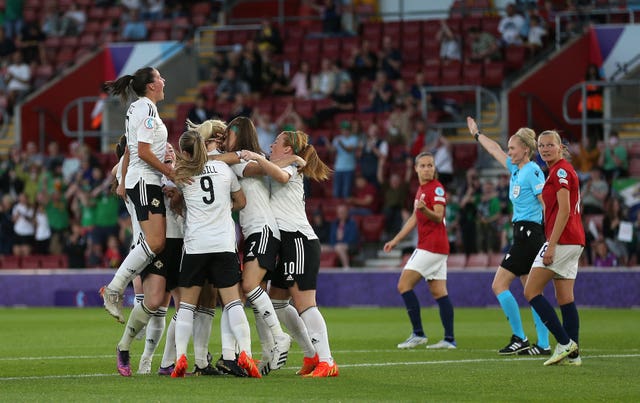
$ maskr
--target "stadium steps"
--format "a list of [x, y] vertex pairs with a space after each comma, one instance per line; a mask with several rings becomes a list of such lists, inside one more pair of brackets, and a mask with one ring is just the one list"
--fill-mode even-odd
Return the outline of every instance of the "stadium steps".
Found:
[[[496, 104], [492, 103], [487, 105], [482, 112], [482, 119], [477, 123], [483, 134], [497, 142], [501, 142], [502, 130], [499, 123], [491, 125], [497, 115]], [[446, 137], [452, 143], [465, 143], [472, 142], [473, 138], [471, 137], [467, 128], [457, 128], [455, 135]]]
[[12, 119], [7, 129], [6, 135], [0, 139], [0, 155], [7, 155], [10, 149], [14, 146], [16, 142], [15, 137], [15, 131], [13, 121]]
[[160, 107], [159, 115], [164, 119], [176, 119], [177, 117], [178, 105], [182, 103], [191, 103], [195, 102], [196, 97], [201, 91], [203, 86], [208, 82], [203, 81], [198, 84], [198, 87], [192, 87], [186, 89], [184, 94], [177, 97], [174, 102], [170, 103], [163, 103]]

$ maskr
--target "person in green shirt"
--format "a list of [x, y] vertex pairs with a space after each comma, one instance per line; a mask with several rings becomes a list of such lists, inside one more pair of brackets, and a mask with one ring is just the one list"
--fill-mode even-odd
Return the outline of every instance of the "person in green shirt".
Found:
[[629, 165], [627, 148], [624, 145], [620, 144], [618, 134], [616, 131], [611, 131], [609, 135], [609, 140], [603, 151], [600, 155], [599, 165], [601, 165], [608, 183], [619, 177], [624, 177], [628, 176], [628, 169]]
[[477, 204], [478, 213], [477, 214], [477, 232], [478, 250], [482, 252], [498, 252], [500, 246], [499, 242], [500, 238], [498, 233], [499, 221], [501, 210], [501, 204], [497, 194], [494, 182], [488, 179], [482, 186], [482, 193]]

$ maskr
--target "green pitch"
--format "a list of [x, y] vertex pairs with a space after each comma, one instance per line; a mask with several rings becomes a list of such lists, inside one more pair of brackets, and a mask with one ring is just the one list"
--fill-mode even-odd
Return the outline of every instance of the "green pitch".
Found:
[[[510, 402], [533, 401], [557, 402], [600, 401], [640, 401], [640, 310], [580, 309], [582, 367], [542, 366], [545, 358], [497, 356], [496, 351], [509, 341], [510, 333], [507, 321], [499, 309], [456, 309], [455, 322], [458, 350], [433, 351], [422, 348], [405, 351], [396, 349], [396, 345], [409, 335], [410, 327], [404, 310], [397, 308], [377, 308], [321, 309], [327, 322], [333, 353], [340, 369], [340, 377], [327, 379], [302, 379], [294, 374], [303, 360], [299, 348], [294, 344], [286, 367], [261, 379], [222, 377], [196, 377], [180, 379], [152, 375], [123, 378], [116, 373], [114, 350], [124, 328], [100, 309], [29, 308], [25, 309], [0, 309], [2, 341], [0, 345], [0, 401], [92, 401], [165, 402], [220, 401], [278, 401], [501, 401]], [[440, 340], [443, 334], [436, 307], [423, 308], [423, 322], [431, 343]], [[210, 351], [219, 356], [219, 321], [215, 318]], [[530, 311], [523, 308], [522, 315], [529, 338], [536, 341]], [[136, 371], [143, 344], [137, 341], [132, 345], [132, 370]], [[253, 353], [259, 358], [261, 349], [254, 332]], [[153, 369], [158, 369], [160, 350], [154, 358]], [[251, 311], [247, 310], [249, 321], [254, 322]]]

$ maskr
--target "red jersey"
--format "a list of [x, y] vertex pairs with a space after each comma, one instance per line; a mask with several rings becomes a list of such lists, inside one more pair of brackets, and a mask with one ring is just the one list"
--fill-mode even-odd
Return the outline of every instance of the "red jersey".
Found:
[[[440, 254], [449, 254], [449, 242], [443, 215], [443, 221], [438, 223], [433, 221], [420, 211], [415, 211], [417, 221], [418, 239], [417, 248]], [[446, 198], [444, 188], [440, 182], [436, 180], [432, 180], [420, 186], [417, 191], [415, 201], [423, 200], [427, 208], [433, 210], [435, 205], [440, 204], [446, 208]]]
[[542, 192], [542, 197], [544, 204], [544, 216], [545, 236], [549, 239], [557, 216], [558, 210], [557, 192], [562, 188], [568, 189], [570, 198], [570, 208], [568, 221], [558, 241], [558, 244], [571, 245], [585, 245], [585, 235], [581, 217], [580, 206], [581, 201], [580, 197], [579, 182], [577, 175], [572, 165], [564, 159], [562, 159], [550, 168], [549, 173]]

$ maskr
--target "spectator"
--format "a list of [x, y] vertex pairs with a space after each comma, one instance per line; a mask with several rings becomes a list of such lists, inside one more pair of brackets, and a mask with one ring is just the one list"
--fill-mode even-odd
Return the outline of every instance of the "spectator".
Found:
[[481, 196], [481, 186], [477, 171], [473, 168], [466, 171], [466, 183], [460, 203], [461, 208], [459, 220], [460, 220], [460, 231], [462, 235], [462, 242], [463, 250], [466, 255], [472, 254], [477, 252], [477, 229], [476, 224], [478, 209], [478, 203]]
[[270, 146], [275, 139], [278, 133], [278, 128], [271, 118], [271, 114], [267, 112], [262, 112], [258, 107], [254, 107], [252, 112], [251, 119], [254, 122], [260, 147], [263, 153], [268, 156], [270, 153]]
[[462, 58], [460, 43], [459, 39], [453, 33], [447, 24], [445, 20], [440, 20], [441, 27], [436, 36], [436, 38], [440, 43], [440, 60], [446, 64], [451, 61], [461, 62]]
[[230, 66], [226, 71], [223, 79], [218, 86], [216, 92], [216, 96], [223, 101], [234, 101], [237, 94], [248, 95], [250, 94], [250, 88], [247, 82], [237, 77], [236, 71]]
[[34, 243], [35, 225], [34, 227], [35, 212], [32, 203], [30, 203], [25, 193], [20, 193], [17, 203], [13, 207], [12, 211], [13, 229], [15, 236], [13, 244], [13, 254], [17, 256], [25, 256], [30, 255], [33, 248]]
[[293, 76], [291, 80], [291, 85], [294, 89], [294, 95], [296, 98], [307, 99], [311, 98], [312, 84], [312, 78], [308, 62], [304, 61], [301, 61], [297, 72]]
[[617, 257], [621, 265], [626, 265], [628, 258], [628, 254], [627, 243], [620, 240], [618, 237], [620, 230], [621, 223], [626, 220], [620, 200], [615, 197], [610, 197], [605, 204], [605, 214], [603, 220], [602, 234], [609, 250]]
[[106, 242], [106, 248], [104, 254], [104, 261], [102, 267], [117, 269], [122, 262], [122, 255], [120, 251], [120, 246], [117, 235], [109, 235]]
[[320, 126], [325, 122], [330, 122], [337, 113], [352, 112], [355, 108], [356, 99], [352, 89], [352, 83], [349, 81], [342, 81], [335, 92], [331, 94], [332, 105], [327, 108], [321, 109], [317, 111], [311, 120], [312, 126], [316, 127]]
[[47, 147], [47, 154], [44, 161], [44, 165], [48, 171], [53, 172], [57, 169], [61, 167], [64, 161], [64, 156], [60, 152], [59, 146], [58, 142], [54, 140], [49, 143]]
[[586, 175], [594, 169], [599, 167], [600, 153], [600, 147], [597, 141], [593, 138], [587, 138], [587, 143], [586, 147], [579, 143], [577, 143], [571, 146], [571, 160], [572, 164], [576, 170], [580, 180], [584, 180]]
[[7, 84], [7, 111], [11, 114], [13, 114], [13, 108], [18, 103], [27, 95], [30, 90], [31, 86], [32, 71], [30, 66], [24, 61], [23, 56], [21, 52], [14, 52], [11, 64], [8, 65], [6, 70], [5, 81]]
[[609, 135], [609, 140], [601, 154], [598, 161], [604, 172], [606, 179], [610, 182], [620, 177], [624, 177], [628, 176], [628, 165], [629, 165], [627, 148], [619, 142], [618, 132], [612, 130]]
[[488, 63], [494, 61], [500, 61], [502, 58], [502, 54], [496, 38], [490, 33], [482, 31], [477, 27], [470, 27], [467, 37], [471, 45], [471, 51], [468, 60], [472, 62], [481, 62]]
[[252, 40], [247, 40], [242, 48], [242, 50], [239, 61], [238, 72], [238, 76], [240, 79], [248, 84], [251, 93], [257, 96], [263, 89], [262, 73], [263, 69], [263, 60], [254, 41]]
[[42, 30], [44, 34], [48, 37], [56, 37], [63, 36], [63, 31], [62, 27], [63, 21], [63, 15], [57, 5], [53, 3], [47, 5], [46, 12], [43, 19], [42, 26]]
[[319, 209], [312, 212], [312, 216], [311, 225], [313, 229], [321, 244], [321, 250], [331, 250], [330, 241], [331, 227], [331, 223], [326, 221], [321, 209]]
[[530, 17], [530, 25], [528, 33], [526, 46], [531, 50], [531, 54], [537, 54], [544, 45], [543, 41], [547, 34], [547, 30], [543, 27], [539, 16], [535, 15]]
[[371, 123], [366, 132], [366, 136], [361, 140], [358, 151], [359, 159], [359, 165], [361, 173], [368, 183], [375, 185], [376, 188], [380, 186], [377, 177], [379, 165], [383, 165], [388, 155], [389, 151], [388, 143], [380, 137], [380, 127], [375, 123]]
[[94, 200], [95, 227], [92, 233], [92, 240], [105, 246], [108, 238], [112, 235], [116, 236], [118, 232], [118, 223], [120, 203], [118, 196], [110, 191], [110, 188], [113, 178], [110, 174], [104, 178], [103, 170], [99, 168], [94, 168], [93, 171], [97, 185], [92, 190], [90, 194], [91, 199]]
[[13, 226], [14, 226], [12, 217], [13, 199], [8, 193], [1, 196], [0, 209], [0, 255], [11, 255], [13, 252], [13, 244], [15, 235], [14, 233]]
[[102, 244], [89, 242], [88, 247], [86, 254], [86, 263], [88, 268], [104, 268], [104, 249]]
[[4, 30], [9, 38], [15, 38], [19, 36], [24, 24], [23, 13], [24, 4], [23, 1], [7, 1], [3, 7], [4, 21]]
[[317, 99], [323, 99], [331, 95], [337, 87], [336, 85], [337, 81], [337, 76], [330, 59], [326, 58], [322, 58], [320, 72], [316, 75], [312, 75], [312, 98]]
[[46, 35], [41, 31], [40, 24], [36, 21], [29, 21], [23, 27], [20, 36], [16, 42], [19, 46], [26, 64], [31, 65], [44, 63], [47, 59], [46, 57], [44, 43], [46, 39]]
[[[500, 175], [498, 179], [498, 184], [496, 190], [498, 197], [500, 201], [501, 209], [501, 214], [506, 215], [511, 213], [512, 208], [509, 197], [510, 191], [510, 174], [505, 172]], [[506, 253], [507, 249], [504, 253]]]
[[357, 223], [351, 218], [349, 216], [349, 206], [342, 204], [336, 208], [336, 220], [331, 224], [330, 237], [330, 243], [339, 258], [342, 268], [350, 268], [350, 256], [356, 252], [359, 240], [359, 236]]
[[348, 65], [348, 69], [352, 77], [353, 81], [358, 82], [364, 78], [371, 80], [375, 79], [375, 75], [377, 68], [378, 60], [378, 56], [372, 49], [371, 42], [366, 39], [362, 39], [359, 48], [356, 44], [352, 49]]
[[80, 161], [81, 149], [80, 145], [77, 141], [73, 141], [69, 143], [68, 152], [64, 159], [62, 167], [62, 172], [65, 184], [69, 184], [73, 179], [76, 173], [80, 168]]
[[385, 169], [383, 164], [378, 164], [378, 173], [377, 178], [381, 186], [382, 204], [382, 212], [385, 216], [385, 230], [387, 237], [391, 236], [399, 231], [411, 212], [407, 207], [410, 182], [413, 172], [413, 162], [411, 158], [405, 158], [405, 168], [404, 172], [390, 171], [388, 175], [385, 174]]
[[87, 240], [79, 223], [74, 221], [71, 225], [71, 232], [65, 243], [64, 252], [67, 256], [69, 268], [86, 268], [86, 259], [85, 255], [87, 251]]
[[412, 98], [403, 104], [394, 104], [392, 110], [387, 119], [384, 123], [387, 135], [388, 143], [391, 145], [406, 145], [411, 134], [412, 130], [412, 122], [413, 118], [416, 113]]
[[425, 120], [419, 117], [414, 120], [414, 126], [413, 139], [411, 144], [410, 153], [411, 157], [415, 157], [423, 151], [428, 151], [428, 145], [434, 143], [439, 135], [435, 130], [427, 129]]
[[142, 5], [140, 12], [141, 16], [144, 21], [154, 21], [162, 19], [164, 15], [165, 9], [165, 0], [145, 0]]
[[46, 208], [48, 201], [47, 192], [40, 192], [34, 208], [35, 213], [34, 222], [35, 226], [34, 239], [34, 254], [50, 254], [50, 246], [52, 234], [51, 228], [48, 219]]
[[453, 157], [451, 151], [451, 146], [448, 140], [443, 135], [439, 135], [436, 140], [435, 144], [433, 147], [432, 154], [434, 155], [434, 159], [439, 182], [447, 188], [453, 179]]
[[84, 27], [86, 23], [87, 19], [87, 15], [83, 9], [78, 7], [77, 3], [73, 2], [70, 2], [67, 9], [64, 14], [62, 18], [62, 23], [61, 30], [63, 36], [73, 36], [78, 35], [84, 31]]
[[291, 82], [285, 73], [283, 65], [280, 63], [271, 64], [269, 79], [265, 82], [269, 83], [268, 92], [272, 95], [277, 96], [281, 96], [294, 95], [296, 90], [292, 85]]
[[390, 36], [385, 35], [382, 39], [381, 51], [378, 53], [379, 69], [386, 73], [387, 78], [390, 80], [396, 80], [401, 77], [402, 57], [401, 53], [393, 42]]
[[278, 53], [278, 54], [282, 52], [282, 39], [279, 32], [278, 28], [274, 26], [268, 18], [263, 18], [261, 22], [261, 26], [260, 30], [256, 33], [255, 41], [261, 51], [265, 50], [271, 53]]
[[321, 14], [322, 20], [322, 30], [323, 34], [331, 36], [332, 35], [338, 35], [342, 33], [341, 18], [340, 11], [335, 0], [324, 0], [324, 5], [322, 6], [316, 5], [312, 0], [310, 3], [311, 7]]
[[581, 189], [582, 211], [584, 215], [591, 214], [604, 214], [605, 202], [609, 193], [609, 186], [606, 180], [602, 176], [601, 170], [597, 167], [591, 170], [589, 177], [585, 178]]
[[593, 265], [596, 267], [618, 267], [618, 260], [616, 256], [609, 250], [607, 245], [603, 240], [599, 240], [594, 242], [594, 254]]
[[377, 188], [364, 177], [361, 172], [355, 173], [353, 196], [349, 197], [346, 199], [350, 207], [350, 211], [351, 215], [365, 216], [378, 213], [380, 202]]
[[376, 78], [373, 83], [369, 95], [370, 106], [363, 111], [367, 112], [372, 112], [376, 113], [389, 112], [393, 104], [393, 88], [385, 72], [379, 70], [376, 74]]
[[501, 208], [499, 199], [495, 190], [495, 185], [492, 180], [487, 180], [482, 187], [482, 193], [477, 204], [478, 218], [478, 226], [477, 230], [478, 238], [478, 250], [485, 253], [494, 252], [498, 252], [500, 247], [499, 242], [500, 238], [498, 232], [499, 223]]
[[252, 109], [246, 101], [245, 95], [241, 93], [237, 93], [234, 98], [234, 102], [231, 106], [230, 113], [228, 119], [230, 121], [239, 116], [243, 116], [249, 118], [252, 112]]
[[124, 24], [121, 34], [121, 38], [126, 41], [142, 41], [147, 38], [148, 32], [146, 25], [142, 20], [139, 14], [138, 10], [133, 9], [129, 11], [129, 18]]
[[0, 29], [0, 66], [7, 66], [11, 60], [12, 54], [16, 52], [17, 48], [14, 40], [10, 38], [5, 35], [4, 30]]
[[506, 15], [501, 18], [498, 26], [498, 30], [502, 36], [501, 39], [503, 46], [516, 45], [522, 45], [522, 39], [520, 35], [525, 24], [525, 19], [521, 15], [517, 13], [514, 3], [509, 3], [506, 7]]
[[50, 228], [52, 233], [51, 237], [50, 250], [52, 254], [58, 254], [63, 252], [63, 247], [69, 234], [70, 219], [66, 199], [64, 198], [64, 194], [60, 189], [56, 189], [51, 192], [46, 208], [46, 212]]
[[341, 131], [333, 140], [330, 146], [330, 150], [335, 152], [335, 158], [333, 184], [333, 197], [338, 198], [347, 198], [351, 196], [355, 170], [356, 168], [356, 152], [358, 145], [359, 139], [351, 130], [351, 126], [350, 122], [345, 120], [340, 125]]
[[215, 52], [209, 66], [209, 76], [211, 81], [216, 85], [221, 83], [224, 78], [225, 73], [229, 67], [229, 61], [225, 52], [219, 51]]
[[460, 213], [460, 205], [458, 196], [447, 191], [446, 195], [447, 199], [447, 207], [445, 216], [447, 231], [447, 236], [449, 241], [451, 253], [457, 253], [460, 248], [460, 235], [459, 237], [460, 229], [459, 221]]
[[191, 122], [195, 124], [199, 124], [207, 120], [221, 117], [216, 112], [211, 109], [207, 108], [207, 99], [205, 95], [201, 93], [196, 98], [195, 103], [190, 109], [188, 113], [187, 117]]

